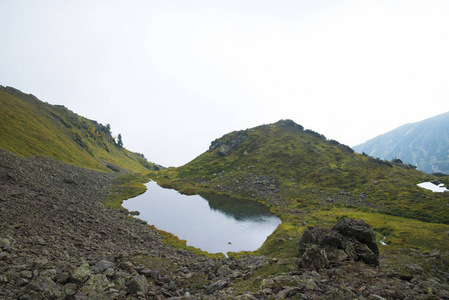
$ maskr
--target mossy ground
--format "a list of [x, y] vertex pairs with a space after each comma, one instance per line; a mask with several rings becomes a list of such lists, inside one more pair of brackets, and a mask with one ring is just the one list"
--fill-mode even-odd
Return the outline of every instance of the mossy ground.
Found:
[[117, 176], [108, 198], [104, 203], [106, 206], [110, 207], [121, 208], [123, 201], [139, 195], [144, 193], [146, 190], [144, 183], [148, 182], [149, 180], [148, 174], [136, 173], [131, 174]]
[[[411, 248], [423, 251], [431, 251], [436, 248], [445, 251], [449, 251], [449, 246], [448, 239], [446, 234], [449, 230], [449, 225], [443, 224], [425, 222], [408, 218], [391, 216], [375, 212], [364, 212], [353, 208], [335, 207], [318, 210], [307, 210], [300, 216], [286, 215], [282, 216], [283, 222], [267, 240], [263, 245], [256, 253], [276, 257], [282, 257], [287, 258], [298, 254], [298, 243], [303, 231], [309, 226], [317, 226], [330, 228], [339, 220], [344, 218], [361, 219], [365, 220], [374, 230], [378, 241], [381, 252], [390, 248]], [[387, 245], [385, 246], [380, 245], [382, 238]]]
[[[359, 208], [351, 206], [339, 205], [328, 205], [317, 208], [312, 205], [302, 206], [300, 210], [285, 210], [272, 206], [271, 211], [276, 214], [282, 219], [282, 223], [278, 227], [267, 239], [260, 249], [254, 252], [254, 254], [280, 258], [298, 257], [298, 243], [303, 231], [309, 226], [332, 227], [339, 220], [344, 218], [363, 219], [374, 229], [378, 241], [384, 239], [388, 246], [381, 246], [381, 251], [392, 247], [411, 248], [423, 251], [430, 251], [437, 248], [443, 251], [449, 251], [449, 244], [447, 234], [449, 231], [449, 225], [445, 224], [426, 222], [410, 218], [388, 215], [375, 210], [376, 209]], [[194, 193], [195, 188], [191, 187], [188, 190], [189, 193]], [[238, 254], [229, 254], [237, 257]]]

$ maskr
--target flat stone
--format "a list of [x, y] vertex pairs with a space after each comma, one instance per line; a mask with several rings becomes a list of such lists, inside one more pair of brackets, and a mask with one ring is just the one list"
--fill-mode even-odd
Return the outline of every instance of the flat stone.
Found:
[[214, 282], [206, 288], [206, 294], [212, 294], [216, 291], [221, 290], [228, 286], [229, 283], [227, 281], [223, 280], [217, 280], [219, 281]]

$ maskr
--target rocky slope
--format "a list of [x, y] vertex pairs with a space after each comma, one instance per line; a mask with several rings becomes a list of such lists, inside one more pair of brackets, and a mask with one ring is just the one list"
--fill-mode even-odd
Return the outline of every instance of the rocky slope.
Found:
[[365, 153], [373, 157], [390, 160], [393, 159], [400, 159], [405, 163], [414, 165], [420, 170], [427, 173], [442, 173], [449, 174], [449, 112], [418, 122], [404, 125], [367, 141], [352, 148], [359, 153]]
[[129, 216], [125, 210], [104, 207], [102, 203], [106, 198], [114, 180], [113, 175], [81, 168], [44, 157], [20, 158], [0, 148], [0, 299], [109, 299], [166, 298], [187, 296], [197, 300], [197, 295], [211, 295], [229, 286], [232, 280], [248, 275], [260, 266], [268, 264], [269, 260], [263, 257], [250, 257], [233, 262], [233, 271], [227, 267], [231, 260], [218, 261], [164, 245], [159, 234], [144, 222]]
[[[158, 233], [142, 221], [132, 218], [123, 210], [104, 207], [102, 203], [107, 196], [114, 180], [113, 175], [81, 168], [44, 157], [21, 158], [0, 149], [0, 299], [162, 299], [166, 298], [199, 299], [231, 298], [236, 299], [268, 299], [272, 298], [315, 299], [424, 299], [449, 298], [448, 269], [449, 254], [437, 252], [423, 254], [416, 251], [398, 252], [391, 258], [380, 256], [381, 269], [367, 265], [348, 255], [336, 261], [331, 261], [326, 265], [316, 268], [305, 265], [296, 257], [280, 259], [257, 256], [246, 256], [216, 260], [164, 245]], [[286, 241], [278, 240], [279, 248]]]

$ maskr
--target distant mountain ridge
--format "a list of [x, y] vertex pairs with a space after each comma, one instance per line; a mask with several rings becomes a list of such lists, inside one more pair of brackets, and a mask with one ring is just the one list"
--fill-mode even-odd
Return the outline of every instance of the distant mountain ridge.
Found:
[[447, 112], [419, 122], [406, 124], [386, 133], [369, 140], [352, 148], [359, 153], [365, 153], [373, 157], [388, 160], [396, 158], [415, 166], [420, 170], [427, 173], [442, 173], [449, 174], [449, 112]]
[[30, 94], [26, 94], [12, 87], [0, 86], [0, 147], [21, 156], [30, 156], [39, 155], [54, 158], [75, 165], [96, 170], [112, 172], [141, 172], [159, 169], [158, 165], [148, 162], [142, 154], [134, 153], [117, 144], [111, 133], [109, 125], [103, 125], [80, 116], [61, 105], [51, 105], [41, 101], [36, 97]]

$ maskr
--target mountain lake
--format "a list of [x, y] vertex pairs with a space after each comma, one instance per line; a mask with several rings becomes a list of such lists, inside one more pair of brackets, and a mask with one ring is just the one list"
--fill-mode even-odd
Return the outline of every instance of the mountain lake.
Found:
[[199, 248], [210, 253], [220, 253], [257, 250], [282, 221], [264, 206], [254, 201], [243, 201], [224, 196], [203, 196], [195, 195], [191, 196], [183, 195], [175, 190], [162, 188], [153, 181], [146, 183], [147, 191], [143, 194], [125, 201], [121, 205], [130, 211], [136, 211], [140, 212], [139, 218], [161, 230], [169, 232], [186, 241], [187, 245]]

